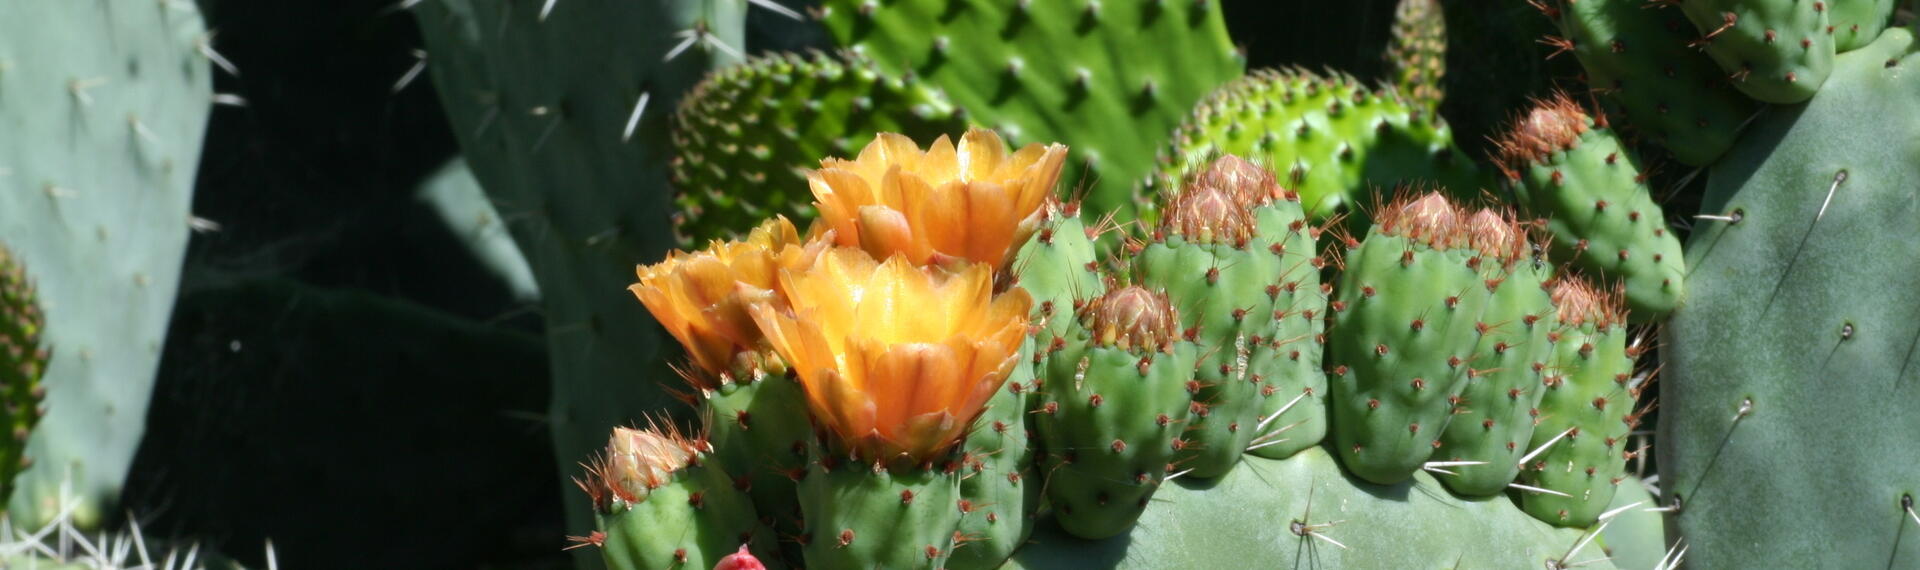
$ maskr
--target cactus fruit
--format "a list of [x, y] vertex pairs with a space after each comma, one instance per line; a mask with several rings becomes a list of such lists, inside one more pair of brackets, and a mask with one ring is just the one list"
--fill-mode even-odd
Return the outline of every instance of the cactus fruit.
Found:
[[1422, 105], [1427, 113], [1436, 113], [1444, 95], [1444, 78], [1446, 69], [1447, 35], [1445, 19], [1438, 0], [1401, 0], [1396, 8], [1391, 41], [1385, 57], [1389, 73], [1396, 88], [1411, 101]]
[[1145, 178], [1164, 137], [1208, 91], [1242, 74], [1244, 62], [1227, 32], [1219, 1], [1199, 0], [1006, 1], [1002, 0], [826, 0], [821, 8], [828, 31], [840, 45], [869, 58], [897, 77], [911, 75], [941, 90], [975, 122], [996, 129], [1017, 142], [1061, 141], [1074, 148], [1070, 185], [1084, 164], [1091, 167], [1084, 179], [1087, 206], [1097, 212], [1113, 212], [1124, 221], [1132, 219], [1134, 182]]
[[1453, 463], [1439, 480], [1455, 492], [1467, 496], [1487, 496], [1503, 492], [1519, 473], [1518, 461], [1528, 452], [1551, 350], [1548, 338], [1558, 322], [1548, 287], [1554, 272], [1546, 260], [1534, 254], [1523, 224], [1490, 210], [1481, 210], [1466, 221], [1469, 238], [1489, 242], [1485, 248], [1505, 255], [1495, 256], [1505, 273], [1491, 278], [1498, 280], [1479, 323], [1465, 388], [1452, 403], [1452, 413], [1434, 454], [1442, 461]]
[[[70, 507], [72, 525], [91, 530], [112, 513], [146, 427], [148, 403], [175, 299], [188, 240], [192, 194], [212, 99], [212, 38], [195, 3], [63, 2], [0, 2], [0, 131], [0, 233], [16, 262], [32, 269], [40, 306], [47, 319], [42, 342], [52, 353], [42, 379], [49, 413], [32, 432], [26, 451], [36, 465], [20, 474], [8, 513], [17, 528], [37, 528]], [[60, 489], [70, 483], [75, 505], [64, 504]]]
[[1558, 25], [1562, 37], [1547, 40], [1561, 51], [1571, 51], [1586, 71], [1586, 81], [1594, 93], [1618, 108], [1642, 136], [1665, 147], [1674, 159], [1687, 165], [1704, 166], [1716, 159], [1731, 145], [1738, 130], [1756, 110], [1753, 102], [1734, 88], [1712, 59], [1688, 44], [1697, 37], [1682, 13], [1670, 5], [1639, 0], [1550, 0], [1536, 3]]
[[1033, 322], [1041, 327], [1035, 339], [1043, 347], [1051, 343], [1053, 338], [1063, 335], [1074, 319], [1077, 302], [1101, 296], [1105, 286], [1097, 269], [1098, 255], [1094, 241], [1097, 228], [1088, 228], [1080, 216], [1081, 204], [1050, 199], [1041, 211], [1040, 227], [1020, 249], [1011, 270], [1015, 284], [1028, 292], [1034, 300]]
[[1867, 46], [1887, 27], [1894, 14], [1896, 1], [1892, 0], [1829, 0], [1828, 5], [1828, 24], [1835, 39], [1835, 52], [1842, 53]]
[[1536, 103], [1498, 142], [1497, 160], [1524, 211], [1545, 220], [1553, 238], [1552, 257], [1558, 262], [1574, 264], [1604, 280], [1623, 282], [1632, 319], [1638, 323], [1659, 319], [1678, 306], [1684, 293], [1684, 260], [1679, 242], [1667, 226], [1664, 211], [1650, 193], [1640, 162], [1603, 120], [1591, 117], [1563, 93]]
[[807, 173], [823, 226], [833, 232], [837, 245], [862, 248], [878, 259], [902, 253], [914, 265], [979, 262], [1004, 271], [1014, 254], [1038, 228], [1041, 206], [1051, 196], [1066, 156], [1065, 146], [1031, 144], [1009, 155], [999, 135], [985, 129], [969, 129], [956, 146], [943, 134], [923, 151], [909, 138], [892, 132], [879, 135], [853, 160], [831, 158], [821, 161], [821, 168]]
[[[1300, 195], [1301, 203], [1316, 223], [1360, 205], [1368, 204], [1373, 188], [1390, 188], [1418, 181], [1434, 182], [1465, 193], [1483, 186], [1475, 165], [1453, 146], [1450, 130], [1438, 114], [1428, 113], [1402, 100], [1397, 92], [1373, 92], [1347, 75], [1320, 76], [1307, 71], [1288, 69], [1260, 71], [1222, 87], [1196, 106], [1174, 136], [1171, 146], [1162, 154], [1162, 174], [1172, 176], [1191, 171], [1220, 154], [1235, 154], [1266, 164], [1279, 173], [1282, 185]], [[1348, 212], [1356, 217], [1353, 227], [1364, 228], [1356, 212]], [[1159, 179], [1149, 179], [1148, 185], [1159, 184]]]
[[803, 189], [804, 169], [818, 165], [818, 157], [849, 154], [870, 142], [874, 132], [900, 132], [920, 141], [967, 127], [958, 110], [938, 92], [915, 81], [884, 75], [873, 63], [857, 56], [842, 58], [817, 53], [809, 57], [795, 54], [769, 55], [715, 72], [683, 99], [674, 122], [673, 178], [680, 210], [676, 222], [683, 243], [726, 237], [769, 216], [782, 215], [804, 222], [812, 217], [811, 201], [795, 190]]
[[1920, 234], [1915, 228], [1914, 182], [1920, 174], [1920, 59], [1909, 30], [1891, 27], [1871, 46], [1840, 55], [1832, 78], [1806, 106], [1780, 108], [1755, 122], [1709, 176], [1701, 220], [1689, 242], [1690, 298], [1666, 328], [1661, 352], [1669, 381], [1662, 386], [1656, 449], [1663, 505], [1674, 508], [1668, 534], [1689, 544], [1688, 564], [1700, 567], [1911, 567], [1920, 563], [1915, 501], [1920, 501], [1919, 441], [1920, 415], [1913, 404], [1920, 391], [1920, 305], [1914, 301], [1912, 280], [1920, 273]]
[[1677, 0], [1678, 5], [1699, 34], [1693, 44], [1702, 47], [1740, 91], [1761, 102], [1787, 104], [1805, 101], [1819, 89], [1829, 75], [1835, 55], [1835, 36], [1831, 32], [1827, 0]]
[[829, 437], [812, 451], [810, 472], [799, 484], [800, 503], [809, 536], [802, 550], [807, 567], [941, 567], [950, 556], [963, 514], [959, 506], [960, 463], [955, 450], [985, 406], [1020, 363], [1019, 346], [1026, 336], [1031, 299], [1019, 288], [992, 295], [993, 274], [988, 263], [972, 263], [953, 273], [911, 265], [903, 254], [878, 263], [861, 250], [842, 247], [823, 253], [808, 272], [784, 271], [785, 306], [757, 303], [750, 310], [756, 323], [801, 380], [815, 424]]
[[[1461, 393], [1468, 378], [1480, 320], [1505, 249], [1493, 240], [1474, 240], [1462, 231], [1467, 216], [1438, 192], [1401, 198], [1378, 213], [1377, 224], [1362, 243], [1349, 242], [1344, 271], [1332, 307], [1334, 320], [1329, 333], [1327, 360], [1332, 388], [1330, 402], [1337, 452], [1349, 470], [1362, 479], [1382, 484], [1398, 483], [1421, 470], [1453, 415], [1450, 401]], [[1492, 244], [1495, 252], [1478, 249]]]
[[998, 569], [1029, 537], [1035, 522], [1033, 515], [1039, 508], [1040, 482], [1031, 478], [1033, 447], [1026, 420], [1028, 395], [1034, 386], [1033, 341], [1030, 337], [1020, 352], [1022, 358], [1009, 375], [1005, 385], [991, 398], [962, 445], [961, 476], [958, 505], [961, 515], [954, 548], [946, 566], [953, 570]]
[[4, 245], [0, 245], [0, 403], [0, 426], [8, 434], [0, 445], [0, 511], [5, 511], [5, 502], [12, 496], [15, 478], [32, 463], [25, 453], [27, 438], [45, 411], [41, 404], [45, 394], [40, 381], [47, 365], [48, 353], [40, 341], [45, 319], [39, 308], [33, 284], [28, 278], [22, 265], [15, 260]]
[[1552, 354], [1542, 385], [1538, 425], [1534, 428], [1528, 460], [1521, 470], [1521, 481], [1534, 489], [1522, 495], [1521, 508], [1544, 522], [1561, 526], [1590, 527], [1609, 509], [1616, 487], [1623, 482], [1626, 459], [1635, 452], [1628, 449], [1630, 428], [1639, 420], [1635, 407], [1639, 386], [1633, 385], [1634, 359], [1640, 349], [1627, 343], [1629, 334], [1617, 296], [1574, 278], [1556, 280], [1552, 294], [1561, 327], [1550, 337]]
[[1038, 468], [1047, 475], [1046, 491], [1056, 519], [1067, 532], [1083, 538], [1098, 539], [1126, 532], [1147, 507], [1155, 491], [1163, 486], [1189, 420], [1189, 379], [1193, 377], [1199, 348], [1181, 337], [1178, 310], [1164, 294], [1130, 286], [1117, 288], [1086, 302], [1060, 341], [1048, 348], [1040, 407], [1031, 415], [1046, 452]]
[[758, 524], [752, 506], [723, 470], [706, 462], [712, 449], [703, 439], [686, 437], [669, 424], [644, 429], [615, 428], [603, 456], [589, 466], [587, 478], [574, 481], [591, 498], [596, 510], [599, 531], [575, 541], [598, 546], [608, 567], [630, 569], [708, 568], [740, 549], [769, 554], [775, 551], [771, 533]]

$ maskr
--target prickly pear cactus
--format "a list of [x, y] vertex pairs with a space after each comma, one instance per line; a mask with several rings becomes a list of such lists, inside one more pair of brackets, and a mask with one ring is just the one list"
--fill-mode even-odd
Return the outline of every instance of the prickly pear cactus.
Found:
[[1359, 478], [1382, 484], [1397, 484], [1421, 470], [1453, 415], [1451, 402], [1466, 386], [1480, 318], [1491, 294], [1487, 285], [1496, 274], [1497, 256], [1480, 250], [1459, 231], [1466, 215], [1437, 193], [1403, 199], [1385, 208], [1378, 223], [1363, 242], [1349, 243], [1343, 273], [1331, 306], [1334, 320], [1329, 333], [1327, 357], [1332, 394], [1329, 399], [1337, 452], [1348, 469]]
[[1842, 53], [1867, 46], [1887, 27], [1894, 14], [1896, 1], [1892, 0], [1829, 0], [1828, 5], [1829, 25], [1834, 36], [1836, 51]]
[[1649, 140], [1661, 145], [1680, 163], [1696, 166], [1708, 165], [1731, 145], [1738, 130], [1756, 110], [1752, 101], [1735, 89], [1714, 61], [1689, 43], [1698, 37], [1679, 9], [1669, 4], [1635, 0], [1552, 0], [1534, 4], [1558, 24], [1562, 37], [1547, 40], [1560, 51], [1571, 51], [1585, 70], [1587, 85]]
[[[1365, 229], [1359, 208], [1372, 205], [1373, 190], [1418, 182], [1435, 183], [1468, 195], [1485, 186], [1474, 165], [1452, 145], [1451, 132], [1444, 120], [1400, 99], [1396, 92], [1374, 92], [1347, 75], [1320, 76], [1300, 69], [1263, 70], [1225, 86], [1194, 107], [1162, 156], [1162, 174], [1173, 175], [1189, 171], [1220, 153], [1243, 156], [1271, 167], [1278, 175], [1282, 186], [1299, 194], [1302, 205], [1316, 223], [1345, 212], [1356, 219], [1350, 227]], [[1156, 179], [1148, 182], [1150, 188], [1164, 183]]]
[[32, 268], [47, 321], [43, 342], [53, 353], [44, 379], [50, 415], [36, 428], [26, 451], [36, 462], [22, 477], [10, 511], [16, 524], [38, 525], [56, 515], [58, 489], [69, 480], [81, 503], [74, 522], [89, 528], [111, 509], [144, 429], [148, 400], [172, 308], [189, 231], [191, 193], [211, 101], [210, 38], [193, 3], [90, 2], [7, 2], [0, 5], [0, 133], [0, 211], [0, 232], [18, 262]]
[[1406, 97], [1422, 106], [1427, 113], [1435, 113], [1445, 94], [1444, 85], [1447, 47], [1445, 18], [1437, 0], [1401, 0], [1396, 9], [1391, 41], [1386, 56], [1388, 71], [1396, 88]]
[[1664, 211], [1652, 195], [1640, 162], [1603, 119], [1595, 120], [1563, 93], [1538, 103], [1500, 139], [1497, 159], [1524, 211], [1545, 221], [1552, 240], [1552, 256], [1556, 262], [1570, 263], [1604, 281], [1622, 283], [1633, 321], [1644, 322], [1660, 319], [1682, 302], [1685, 282], [1684, 260], [1679, 242], [1667, 226]]
[[[623, 424], [670, 402], [660, 385], [635, 378], [671, 379], [661, 335], [641, 307], [620, 289], [632, 282], [634, 263], [653, 260], [675, 243], [669, 219], [668, 163], [672, 148], [667, 127], [678, 98], [710, 70], [737, 61], [747, 0], [571, 0], [547, 4], [501, 0], [428, 0], [414, 7], [432, 61], [428, 68], [475, 175], [499, 209], [534, 270], [544, 304], [553, 374], [550, 424], [559, 466], [571, 466], [603, 444], [606, 427]], [[569, 493], [569, 531], [579, 535], [591, 527], [590, 510], [577, 494]]]
[[[865, 462], [828, 459], [814, 462], [800, 485], [801, 508], [807, 515], [808, 537], [803, 545], [805, 560], [809, 567], [829, 568], [943, 568], [956, 547], [955, 532], [963, 516], [958, 507], [960, 476], [958, 466], [891, 470]], [[814, 454], [815, 458], [828, 458], [823, 454]]]
[[1098, 229], [1089, 227], [1081, 218], [1081, 204], [1050, 199], [1043, 208], [1040, 227], [1021, 248], [1011, 269], [1016, 284], [1030, 294], [1034, 301], [1032, 322], [1043, 328], [1037, 335], [1040, 349], [1048, 346], [1054, 337], [1062, 336], [1074, 320], [1078, 302], [1096, 298], [1105, 292], [1105, 286], [1097, 269], [1097, 251], [1093, 240]]
[[1782, 108], [1757, 121], [1710, 174], [1703, 210], [1725, 218], [1700, 223], [1688, 245], [1690, 277], [1696, 286], [1665, 332], [1665, 375], [1657, 440], [1663, 505], [1676, 507], [1668, 533], [1689, 545], [1688, 562], [1701, 567], [1906, 567], [1920, 564], [1914, 501], [1920, 499], [1920, 473], [1913, 469], [1920, 419], [1912, 403], [1920, 394], [1920, 306], [1913, 302], [1911, 280], [1920, 273], [1920, 241], [1913, 181], [1920, 177], [1920, 62], [1907, 29], [1888, 29], [1873, 45], [1840, 56], [1829, 84], [1804, 106]]
[[1034, 447], [1026, 420], [1028, 395], [1034, 384], [1034, 368], [1029, 365], [1033, 348], [1031, 338], [1021, 353], [1025, 357], [1015, 367], [1004, 386], [991, 398], [962, 445], [961, 479], [957, 504], [962, 517], [957, 530], [959, 538], [946, 567], [954, 570], [989, 569], [998, 568], [1027, 540], [1034, 527], [1034, 515], [1040, 506], [1040, 484], [1031, 471]]
[[711, 448], [705, 441], [687, 438], [671, 429], [615, 429], [603, 456], [591, 466], [587, 477], [575, 481], [593, 501], [601, 530], [575, 540], [598, 547], [609, 568], [708, 568], [742, 548], [771, 558], [775, 550], [772, 534], [757, 522], [750, 499], [734, 485], [725, 471], [707, 461]]
[[833, 39], [897, 75], [913, 75], [942, 90], [976, 122], [1000, 131], [1016, 144], [1057, 141], [1072, 147], [1070, 174], [1079, 175], [1086, 166], [1087, 206], [1097, 212], [1116, 211], [1122, 220], [1132, 219], [1134, 182], [1145, 178], [1164, 138], [1205, 94], [1242, 73], [1244, 62], [1227, 33], [1220, 3], [1212, 0], [1066, 0], [1009, 2], [1004, 0], [826, 0], [821, 10]]
[[1539, 390], [1543, 391], [1539, 405], [1539, 422], [1533, 431], [1528, 460], [1522, 469], [1521, 479], [1529, 488], [1520, 501], [1523, 510], [1548, 523], [1561, 526], [1590, 527], [1608, 510], [1616, 487], [1623, 482], [1626, 459], [1633, 454], [1627, 437], [1638, 416], [1635, 410], [1638, 388], [1632, 384], [1637, 346], [1629, 346], [1629, 335], [1617, 296], [1570, 277], [1554, 283], [1553, 298], [1560, 326], [1549, 336], [1551, 356]]
[[813, 214], [802, 169], [818, 167], [821, 156], [852, 156], [879, 132], [898, 132], [920, 141], [963, 131], [967, 126], [960, 113], [942, 94], [917, 80], [888, 76], [870, 61], [858, 56], [843, 58], [817, 53], [811, 56], [772, 54], [715, 72], [683, 99], [674, 123], [673, 177], [679, 211], [676, 223], [683, 245], [730, 236], [774, 215], [785, 215], [804, 226]]
[[1699, 34], [1693, 43], [1704, 48], [1738, 90], [1761, 102], [1785, 104], [1805, 101], [1817, 91], [1830, 73], [1835, 52], [1835, 36], [1829, 30], [1828, 0], [1678, 0], [1678, 4]]
[[5, 501], [12, 496], [15, 478], [32, 463], [25, 453], [27, 439], [44, 412], [41, 404], [45, 394], [40, 381], [47, 365], [48, 353], [40, 341], [46, 320], [39, 308], [36, 292], [23, 266], [15, 260], [4, 245], [0, 245], [0, 428], [6, 431], [0, 438], [0, 511], [4, 511]]

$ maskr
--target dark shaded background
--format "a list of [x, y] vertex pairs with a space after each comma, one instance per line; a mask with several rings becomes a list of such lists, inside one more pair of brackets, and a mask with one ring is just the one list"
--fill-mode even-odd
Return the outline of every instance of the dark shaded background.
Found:
[[[128, 485], [126, 503], [150, 535], [200, 541], [257, 568], [270, 537], [285, 568], [564, 567], [557, 478], [541, 419], [549, 390], [538, 309], [515, 300], [414, 194], [422, 180], [458, 153], [430, 82], [423, 76], [396, 94], [392, 86], [415, 62], [421, 42], [411, 13], [394, 10], [395, 0], [202, 0], [218, 49], [240, 68], [242, 76], [218, 75], [216, 92], [241, 95], [249, 104], [214, 111], [193, 209], [222, 228], [194, 236], [143, 444]], [[1555, 79], [1575, 76], [1571, 57], [1547, 63], [1535, 41], [1549, 26], [1523, 2], [1447, 2], [1450, 36], [1447, 115], [1471, 156], [1484, 156], [1488, 131]], [[1380, 78], [1393, 1], [1316, 2], [1225, 1], [1231, 32], [1247, 50], [1250, 68], [1284, 65], [1345, 70], [1369, 81]], [[757, 10], [750, 21], [750, 50], [823, 47], [822, 32]]]

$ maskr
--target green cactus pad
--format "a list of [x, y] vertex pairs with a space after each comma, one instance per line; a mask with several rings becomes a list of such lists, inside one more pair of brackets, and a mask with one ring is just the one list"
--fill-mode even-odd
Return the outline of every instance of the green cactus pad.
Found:
[[749, 383], [725, 383], [705, 395], [708, 432], [715, 462], [736, 479], [735, 484], [747, 489], [757, 515], [769, 527], [786, 535], [797, 534], [801, 526], [796, 500], [795, 481], [806, 473], [806, 442], [811, 436], [811, 425], [801, 385], [793, 379], [783, 376], [768, 376]]
[[1693, 293], [1666, 329], [1657, 446], [1663, 506], [1676, 506], [1668, 532], [1690, 546], [1686, 561], [1697, 567], [1912, 567], [1920, 564], [1920, 527], [1907, 500], [1920, 501], [1920, 439], [1920, 409], [1913, 404], [1920, 395], [1920, 305], [1914, 302], [1913, 276], [1920, 275], [1920, 228], [1915, 223], [1914, 182], [1920, 175], [1920, 67], [1910, 32], [1895, 27], [1868, 47], [1841, 55], [1829, 84], [1806, 105], [1780, 108], [1756, 122], [1710, 174], [1703, 212], [1730, 218], [1699, 221], [1687, 249]]
[[1242, 73], [1244, 63], [1227, 32], [1219, 2], [1208, 0], [1050, 0], [1046, 1], [964, 0], [826, 0], [822, 8], [825, 24], [836, 41], [896, 75], [913, 75], [942, 90], [976, 122], [997, 130], [1015, 144], [1062, 142], [1072, 149], [1065, 185], [1078, 180], [1087, 187], [1086, 205], [1097, 212], [1113, 211], [1124, 221], [1132, 218], [1134, 182], [1145, 178], [1164, 139], [1202, 96]]
[[1678, 239], [1668, 228], [1663, 209], [1650, 193], [1640, 161], [1604, 122], [1596, 122], [1564, 95], [1537, 103], [1501, 140], [1500, 159], [1519, 203], [1527, 214], [1544, 219], [1552, 240], [1552, 257], [1559, 263], [1569, 263], [1607, 283], [1624, 284], [1627, 303], [1635, 323], [1659, 320], [1683, 301], [1685, 280], [1684, 259]]
[[[1456, 212], [1436, 193], [1418, 201], [1387, 207], [1402, 219], [1382, 222], [1360, 243], [1346, 251], [1346, 269], [1337, 288], [1326, 356], [1332, 393], [1329, 399], [1337, 453], [1352, 472], [1363, 479], [1384, 484], [1400, 483], [1424, 466], [1452, 415], [1450, 400], [1465, 388], [1470, 359], [1478, 337], [1476, 326], [1490, 296], [1483, 267], [1499, 265], [1497, 260], [1474, 261], [1484, 255], [1449, 236]], [[1422, 225], [1428, 220], [1441, 220], [1431, 226]]]
[[[1219, 154], [1236, 154], [1268, 165], [1278, 173], [1281, 185], [1300, 194], [1301, 202], [1316, 224], [1343, 212], [1353, 216], [1353, 228], [1365, 228], [1358, 208], [1372, 205], [1373, 191], [1418, 182], [1437, 183], [1468, 196], [1487, 185], [1473, 164], [1453, 146], [1450, 129], [1438, 115], [1421, 111], [1394, 93], [1369, 90], [1345, 74], [1323, 77], [1303, 70], [1262, 70], [1225, 86], [1194, 107], [1161, 159], [1162, 174], [1173, 175], [1190, 170]], [[1149, 187], [1165, 184], [1158, 177], [1147, 179]]]
[[1041, 325], [1042, 329], [1037, 339], [1043, 347], [1065, 332], [1075, 319], [1076, 301], [1097, 298], [1106, 290], [1096, 266], [1098, 255], [1094, 243], [1080, 214], [1080, 204], [1050, 201], [1042, 210], [1041, 226], [1019, 251], [1011, 269], [1017, 285], [1028, 292], [1033, 300], [1032, 322]]
[[1670, 5], [1636, 0], [1558, 0], [1540, 4], [1558, 24], [1566, 42], [1559, 49], [1570, 49], [1586, 71], [1587, 84], [1643, 136], [1665, 147], [1676, 161], [1697, 167], [1710, 164], [1731, 145], [1738, 130], [1756, 110], [1752, 101], [1733, 87], [1713, 60], [1688, 43], [1698, 37], [1681, 12]]
[[1868, 46], [1889, 24], [1895, 10], [1896, 0], [1828, 0], [1828, 11], [1829, 25], [1835, 38], [1836, 51], [1842, 53]]
[[1480, 322], [1489, 326], [1479, 333], [1467, 385], [1454, 405], [1452, 417], [1433, 456], [1440, 461], [1486, 463], [1482, 465], [1456, 465], [1445, 468], [1454, 475], [1440, 474], [1439, 480], [1456, 493], [1469, 496], [1488, 496], [1504, 492], [1519, 472], [1518, 462], [1530, 449], [1546, 367], [1552, 354], [1548, 336], [1558, 323], [1546, 285], [1554, 273], [1545, 260], [1531, 256], [1516, 263], [1495, 288]]
[[1418, 473], [1410, 481], [1384, 487], [1347, 476], [1326, 449], [1315, 447], [1284, 461], [1253, 457], [1225, 478], [1214, 480], [1179, 480], [1165, 487], [1132, 533], [1099, 541], [1080, 540], [1044, 525], [1013, 561], [1017, 568], [1432, 568], [1547, 568], [1550, 560], [1564, 566], [1584, 562], [1582, 569], [1614, 567], [1593, 543], [1568, 556], [1583, 534], [1576, 530], [1552, 528], [1523, 514], [1507, 498], [1458, 499], [1449, 494], [1430, 474]]
[[750, 499], [736, 488], [725, 471], [716, 466], [695, 464], [673, 473], [670, 481], [647, 490], [644, 500], [632, 503], [612, 499], [596, 513], [601, 542], [597, 545], [607, 566], [619, 570], [640, 570], [690, 568], [711, 568], [723, 557], [737, 551], [743, 543], [763, 560], [773, 559], [776, 548], [770, 532], [757, 523]]
[[1616, 487], [1623, 481], [1631, 424], [1638, 419], [1635, 413], [1637, 390], [1630, 388], [1634, 364], [1627, 342], [1629, 333], [1607, 304], [1589, 294], [1584, 300], [1570, 301], [1556, 289], [1561, 325], [1552, 338], [1551, 359], [1543, 379], [1538, 422], [1527, 448], [1534, 454], [1522, 469], [1520, 481], [1529, 486], [1559, 493], [1523, 492], [1521, 508], [1550, 525], [1591, 527], [1609, 507]]
[[1318, 256], [1317, 237], [1320, 231], [1309, 224], [1295, 194], [1290, 194], [1255, 209], [1260, 236], [1264, 236], [1270, 250], [1277, 244], [1282, 274], [1267, 289], [1275, 320], [1269, 336], [1251, 348], [1248, 367], [1256, 374], [1259, 404], [1254, 433], [1249, 441], [1248, 453], [1280, 460], [1323, 441], [1327, 430], [1327, 377], [1322, 365], [1329, 288], [1323, 288], [1320, 274], [1325, 261]]
[[49, 355], [40, 342], [46, 319], [40, 311], [35, 290], [22, 265], [15, 261], [4, 245], [0, 245], [0, 428], [5, 430], [0, 436], [0, 512], [5, 511], [5, 501], [12, 496], [15, 478], [31, 464], [25, 453], [27, 438], [45, 412], [41, 405], [45, 393], [40, 383]]
[[212, 98], [211, 38], [193, 2], [85, 2], [0, 2], [0, 133], [0, 232], [17, 261], [32, 269], [47, 324], [42, 341], [52, 354], [43, 378], [49, 414], [33, 432], [27, 451], [36, 464], [21, 475], [10, 512], [15, 525], [36, 528], [57, 515], [62, 485], [70, 482], [78, 503], [72, 521], [90, 529], [111, 513], [145, 428], [148, 402], [174, 302], [189, 232], [191, 196]]
[[1761, 102], [1783, 104], [1803, 102], [1812, 96], [1829, 76], [1835, 54], [1835, 35], [1828, 30], [1829, 16], [1826, 0], [1678, 0], [1678, 4], [1698, 34], [1693, 43], [1704, 48], [1738, 90]]
[[742, 233], [774, 215], [785, 215], [803, 228], [814, 214], [803, 169], [818, 167], [820, 159], [830, 156], [853, 156], [879, 132], [899, 132], [915, 140], [931, 140], [942, 135], [956, 135], [967, 127], [959, 112], [939, 92], [913, 80], [889, 77], [870, 61], [857, 57], [846, 59], [825, 55], [775, 54], [716, 71], [683, 99], [674, 124], [673, 178], [680, 214], [676, 220], [682, 244], [697, 244]]
[[1609, 512], [1619, 510], [1618, 514], [1610, 519], [1601, 536], [1603, 549], [1616, 565], [1623, 568], [1659, 568], [1663, 558], [1671, 558], [1665, 532], [1664, 513], [1652, 510], [1658, 507], [1657, 501], [1640, 478], [1630, 476], [1618, 486], [1612, 502], [1608, 508]]
[[947, 568], [955, 570], [992, 569], [1001, 567], [1011, 554], [1026, 541], [1033, 528], [1033, 515], [1038, 509], [1040, 487], [1037, 480], [1030, 480], [1033, 454], [1026, 422], [1028, 389], [1033, 385], [1034, 371], [1030, 365], [1033, 346], [1030, 338], [1021, 351], [1024, 358], [975, 422], [962, 447], [963, 462], [959, 504], [962, 517], [958, 528], [962, 538], [947, 563]]
[[837, 461], [830, 467], [816, 446], [814, 463], [799, 490], [808, 533], [803, 548], [806, 568], [942, 568], [954, 550], [955, 533], [963, 516], [958, 506], [960, 475], [957, 468], [949, 471], [939, 466], [892, 471], [857, 462]]
[[1385, 58], [1394, 85], [1404, 97], [1423, 106], [1427, 113], [1435, 113], [1444, 97], [1447, 46], [1445, 18], [1437, 0], [1401, 0], [1396, 8], [1391, 40]]

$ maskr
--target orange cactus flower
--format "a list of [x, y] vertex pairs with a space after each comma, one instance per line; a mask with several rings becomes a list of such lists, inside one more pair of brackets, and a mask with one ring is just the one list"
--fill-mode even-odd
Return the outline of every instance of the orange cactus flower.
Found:
[[1066, 146], [1033, 144], [1009, 155], [1002, 140], [992, 130], [970, 129], [955, 146], [943, 135], [924, 152], [902, 134], [882, 133], [853, 160], [825, 159], [820, 168], [807, 174], [823, 222], [834, 231], [838, 245], [863, 248], [879, 259], [902, 253], [915, 265], [947, 264], [959, 259], [990, 264], [996, 270], [1004, 269], [1010, 256], [1038, 227], [1042, 202], [1051, 194], [1065, 160]]
[[805, 244], [790, 221], [778, 216], [753, 229], [745, 238], [735, 241], [714, 241], [707, 249], [694, 252], [674, 252], [661, 262], [636, 268], [639, 282], [628, 287], [657, 319], [687, 350], [696, 366], [715, 375], [728, 375], [738, 354], [761, 349], [764, 337], [746, 310], [750, 304], [777, 297], [779, 269], [806, 265], [826, 244]]
[[858, 249], [839, 248], [823, 253], [809, 271], [783, 271], [782, 279], [789, 303], [784, 307], [769, 303], [754, 304], [752, 314], [774, 348], [798, 374], [816, 420], [859, 458], [881, 462], [907, 457], [917, 464], [928, 462], [957, 443], [994, 391], [1000, 388], [1018, 360], [1017, 350], [1026, 334], [1030, 297], [1019, 288], [994, 296], [992, 272], [987, 264], [970, 264], [957, 272], [917, 267], [898, 254], [882, 264]]

